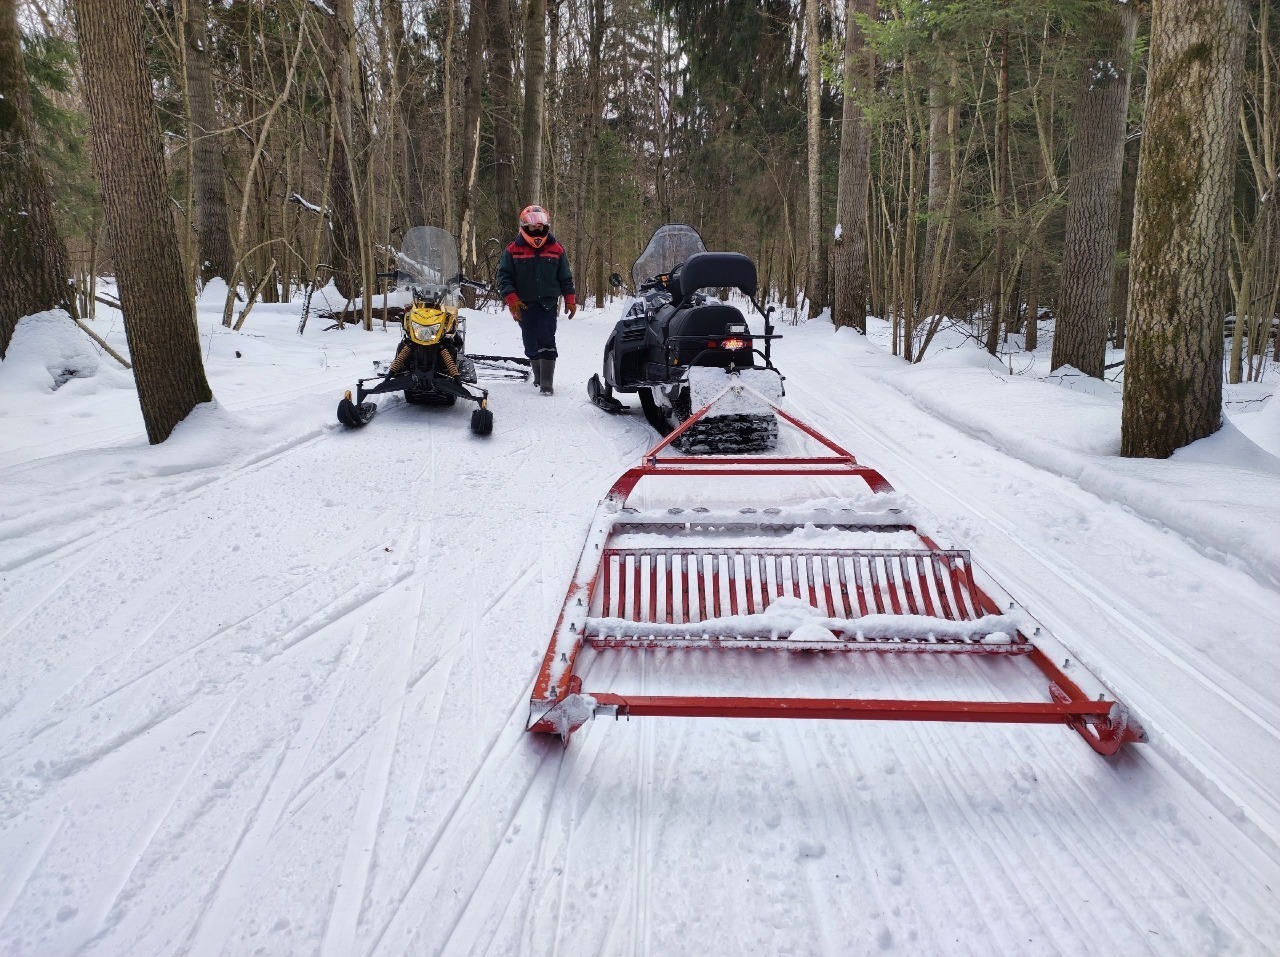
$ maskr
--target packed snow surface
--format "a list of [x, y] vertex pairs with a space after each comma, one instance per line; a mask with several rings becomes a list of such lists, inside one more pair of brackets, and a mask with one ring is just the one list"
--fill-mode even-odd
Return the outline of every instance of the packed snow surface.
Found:
[[[1162, 462], [1118, 458], [1120, 391], [1015, 351], [995, 361], [957, 336], [916, 367], [888, 355], [881, 322], [866, 339], [819, 320], [783, 329], [773, 356], [787, 377], [785, 407], [882, 472], [942, 545], [961, 547], [1131, 708], [1151, 739], [1105, 760], [1066, 727], [761, 720], [595, 719], [562, 744], [524, 731], [533, 682], [601, 495], [657, 439], [639, 415], [607, 417], [584, 394], [618, 307], [584, 311], [561, 327], [557, 395], [545, 399], [526, 381], [491, 382], [494, 435], [472, 437], [466, 407], [423, 409], [389, 396], [368, 428], [345, 432], [333, 419], [341, 392], [393, 352], [397, 331], [330, 330], [315, 314], [298, 337], [299, 303], [257, 305], [239, 334], [222, 329], [219, 289], [202, 297], [201, 344], [217, 402], [194, 412], [162, 446], [148, 447], [129, 374], [55, 313], [23, 320], [0, 374], [0, 955], [797, 954], [1275, 954], [1280, 946], [1280, 460], [1274, 381], [1239, 391], [1226, 429]], [[583, 658], [588, 692], [889, 697], [1048, 695], [1023, 660], [901, 655], [607, 651]], [[861, 493], [833, 478], [796, 482], [701, 477], [645, 480], [632, 498], [643, 509], [797, 509]], [[519, 332], [503, 311], [468, 314], [473, 352], [518, 354]], [[93, 328], [123, 353], [120, 314], [102, 308]], [[819, 641], [828, 622], [800, 613], [796, 632]], [[784, 427], [779, 452], [819, 451]]]

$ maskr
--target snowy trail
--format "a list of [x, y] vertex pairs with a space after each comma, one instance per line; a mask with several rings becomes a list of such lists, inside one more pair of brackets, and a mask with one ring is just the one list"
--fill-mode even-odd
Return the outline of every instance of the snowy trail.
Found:
[[[1192, 558], [1190, 545], [1117, 507], [1102, 506], [1092, 494], [976, 443], [965, 443], [963, 463], [912, 460], [904, 442], [890, 429], [874, 425], [887, 415], [899, 426], [897, 435], [910, 435], [923, 429], [945, 434], [948, 445], [962, 444], [957, 433], [889, 393], [875, 395], [855, 381], [846, 385], [864, 414], [854, 416], [834, 410], [825, 413], [844, 433], [858, 436], [866, 458], [890, 472], [901, 470], [915, 500], [934, 510], [945, 528], [965, 527], [964, 542], [1016, 597], [1027, 593], [1038, 600], [1030, 608], [1125, 699], [1142, 712], [1147, 727], [1175, 758], [1185, 761], [1224, 808], [1235, 805], [1280, 848], [1280, 702], [1275, 693], [1280, 672], [1265, 636], [1280, 633], [1278, 596], [1241, 572]], [[1141, 588], [1123, 589], [1091, 569], [1111, 570], [1126, 563], [1138, 572]], [[825, 414], [813, 390], [800, 383], [792, 401], [812, 416]], [[1084, 534], [1046, 543], [1043, 530], [1077, 526], [1085, 516]], [[992, 495], [983, 497], [977, 475], [995, 476]], [[1238, 635], [1223, 635], [1223, 622], [1247, 621]], [[1180, 628], [1169, 629], [1167, 609], [1177, 607]], [[1047, 487], [1044, 495], [1032, 497], [1027, 492], [1035, 483]], [[867, 369], [873, 375], [882, 362], [872, 358]], [[938, 475], [951, 473], [951, 484]]]
[[[170, 472], [144, 450], [94, 452], [69, 501], [39, 486], [58, 460], [34, 459], [0, 470], [0, 488], [22, 496], [24, 515], [1, 527], [0, 629], [14, 667], [0, 679], [0, 954], [325, 954], [1008, 953], [1271, 953], [1279, 937], [1280, 711], [1267, 639], [1280, 632], [1277, 594], [1159, 527], [935, 419], [893, 386], [894, 364], [867, 345], [813, 326], [787, 331], [779, 353], [794, 410], [883, 471], [1134, 706], [1154, 741], [1104, 761], [1064, 728], [659, 719], [592, 723], [566, 749], [523, 733], [529, 689], [598, 497], [654, 439], [639, 414], [608, 419], [580, 395], [611, 322], [602, 316], [562, 325], [558, 396], [545, 401], [523, 382], [494, 385], [495, 435], [486, 443], [468, 434], [464, 410], [425, 410], [394, 403], [358, 434], [330, 427], [335, 394], [282, 390], [293, 420], [228, 446], [225, 466], [185, 452]], [[588, 673], [597, 687], [850, 694], [937, 683], [975, 696], [1020, 679], [1011, 669], [937, 671], [929, 661], [836, 656], [787, 661], [616, 652], [597, 656]], [[491, 318], [472, 325], [475, 351], [511, 351], [510, 325]], [[645, 490], [653, 500], [694, 501], [706, 488]]]

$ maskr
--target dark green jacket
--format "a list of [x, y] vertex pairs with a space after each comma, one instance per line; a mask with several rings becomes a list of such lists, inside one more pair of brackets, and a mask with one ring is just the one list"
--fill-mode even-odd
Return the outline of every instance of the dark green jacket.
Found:
[[574, 283], [564, 247], [550, 234], [541, 249], [534, 249], [520, 236], [504, 250], [498, 270], [498, 292], [510, 305], [513, 297], [524, 303], [537, 303], [554, 311], [558, 299], [563, 296], [567, 306], [576, 303]]

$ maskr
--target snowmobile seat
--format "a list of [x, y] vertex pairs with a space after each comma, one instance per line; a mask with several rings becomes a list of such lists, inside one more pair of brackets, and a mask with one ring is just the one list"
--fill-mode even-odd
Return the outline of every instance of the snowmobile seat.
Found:
[[690, 256], [672, 276], [670, 286], [675, 300], [680, 301], [688, 298], [700, 289], [711, 287], [735, 287], [748, 296], [754, 296], [757, 289], [757, 276], [755, 264], [749, 257], [739, 253], [713, 252], [704, 252]]

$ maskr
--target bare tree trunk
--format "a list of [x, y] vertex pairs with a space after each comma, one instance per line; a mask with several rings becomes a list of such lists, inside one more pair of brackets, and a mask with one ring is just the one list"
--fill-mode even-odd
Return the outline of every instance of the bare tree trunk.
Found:
[[511, 0], [485, 0], [488, 4], [488, 15], [490, 42], [490, 75], [496, 169], [495, 189], [499, 231], [514, 229], [520, 208], [516, 190], [514, 162], [515, 138], [513, 111], [514, 96]]
[[[396, 89], [399, 138], [403, 146], [403, 158], [396, 171], [402, 178], [405, 225], [410, 227], [428, 222], [427, 204], [428, 150], [423, 138], [430, 126], [426, 119], [423, 84], [410, 53], [410, 47], [406, 42], [403, 0], [383, 0], [383, 14], [388, 30], [388, 45], [394, 60], [394, 72]], [[345, 167], [345, 151], [338, 158], [338, 167]]]
[[236, 259], [231, 245], [222, 145], [217, 134], [218, 123], [209, 48], [207, 0], [189, 0], [190, 5], [187, 29], [186, 69], [190, 106], [189, 146], [191, 150], [195, 229], [200, 273], [203, 283], [217, 276], [231, 280]]
[[458, 233], [462, 253], [461, 260], [464, 272], [475, 275], [475, 191], [479, 163], [480, 129], [483, 112], [483, 94], [485, 74], [484, 52], [487, 41], [487, 19], [485, 7], [480, 0], [470, 0], [466, 61], [466, 77], [464, 81], [463, 162], [463, 184], [460, 192]]
[[1129, 298], [1130, 254], [1132, 247], [1132, 236], [1138, 161], [1140, 142], [1126, 144], [1121, 187], [1121, 208], [1118, 247], [1126, 253], [1121, 263], [1116, 280], [1116, 286], [1113, 290], [1113, 310], [1116, 317], [1116, 326], [1113, 346], [1117, 349], [1124, 349], [1126, 345]]
[[521, 178], [522, 204], [541, 204], [543, 137], [545, 118], [546, 42], [546, 0], [524, 0], [526, 15], [524, 33], [524, 71], [523, 148]]
[[590, 274], [594, 288], [597, 308], [603, 308], [608, 289], [605, 282], [604, 217], [601, 199], [600, 181], [602, 157], [601, 132], [603, 121], [603, 93], [601, 81], [604, 37], [606, 26], [605, 0], [591, 0], [588, 11], [589, 21], [588, 81], [590, 108], [589, 131], [589, 152], [591, 171], [591, 200], [592, 204]]
[[955, 99], [957, 80], [957, 66], [953, 57], [946, 56], [947, 74], [945, 79], [935, 70], [929, 85], [928, 187], [926, 233], [922, 273], [921, 308], [922, 319], [930, 319], [946, 296], [950, 269], [944, 258], [950, 227], [948, 211], [955, 162], [958, 109]]
[[141, 5], [134, 0], [75, 0], [74, 8], [85, 93], [91, 123], [96, 164], [139, 398], [149, 440], [154, 444], [165, 440], [176, 425], [198, 404], [212, 400], [201, 360], [191, 292], [184, 270], [166, 187], [161, 131], [155, 112], [144, 43]]
[[871, 86], [872, 59], [865, 49], [865, 39], [854, 18], [855, 13], [875, 14], [876, 0], [845, 0], [846, 32], [844, 52], [844, 87], [834, 255], [834, 297], [833, 322], [836, 327], [851, 327], [866, 334], [868, 201], [870, 181], [870, 128], [857, 101], [857, 94]]
[[0, 0], [0, 360], [5, 356], [18, 320], [24, 316], [73, 302], [69, 290], [66, 251], [55, 225], [47, 178], [33, 151], [33, 114], [17, 18], [16, 0]]
[[[231, 328], [237, 285], [240, 277], [244, 277], [246, 292], [256, 283], [246, 261], [253, 250], [247, 240], [247, 228], [256, 177], [264, 180], [258, 186], [259, 207], [264, 207], [268, 190], [265, 176], [259, 177], [268, 136], [278, 112], [288, 97], [296, 77], [298, 64], [307, 37], [305, 23], [299, 31], [297, 43], [286, 72], [284, 85], [271, 106], [262, 117], [255, 136], [249, 166], [244, 179], [236, 236], [236, 247], [241, 251], [236, 266], [228, 280], [228, 289], [224, 306], [223, 325]], [[268, 242], [259, 244], [265, 252], [268, 247]]]
[[999, 80], [997, 133], [998, 139], [996, 182], [997, 198], [997, 226], [993, 268], [994, 276], [994, 287], [991, 304], [991, 323], [987, 332], [986, 349], [992, 356], [997, 353], [1000, 333], [1003, 325], [1005, 292], [1004, 287], [1004, 277], [1008, 211], [1009, 149], [1009, 31], [1006, 25], [1001, 34], [1001, 54]]
[[448, 0], [448, 9], [444, 56], [444, 70], [442, 98], [441, 147], [442, 154], [440, 195], [443, 211], [443, 221], [447, 230], [454, 217], [454, 204], [453, 135], [452, 124], [454, 109], [454, 57], [453, 53], [456, 28], [457, 0]]
[[1262, 4], [1252, 22], [1252, 68], [1247, 70], [1245, 92], [1239, 118], [1244, 150], [1249, 162], [1255, 199], [1252, 210], [1238, 203], [1232, 229], [1236, 268], [1231, 273], [1236, 316], [1227, 381], [1238, 384], [1246, 374], [1244, 341], [1247, 337], [1248, 379], [1260, 379], [1269, 334], [1280, 303], [1280, 93], [1280, 51], [1273, 42], [1271, 18], [1275, 5]]
[[358, 198], [352, 173], [353, 125], [351, 115], [351, 71], [350, 44], [354, 29], [354, 14], [351, 0], [333, 0], [334, 14], [324, 16], [324, 31], [326, 54], [329, 58], [327, 80], [330, 102], [329, 122], [335, 125], [336, 132], [332, 176], [331, 263], [334, 282], [339, 293], [347, 299], [352, 299], [359, 294], [361, 266]]
[[664, 27], [660, 14], [654, 28], [652, 77], [653, 83], [653, 105], [655, 158], [654, 169], [654, 190], [659, 220], [664, 223], [670, 220], [670, 202], [667, 189], [666, 160], [668, 145], [667, 137], [669, 104], [664, 110], [664, 94], [661, 83], [666, 74]]
[[1081, 62], [1077, 96], [1073, 110], [1073, 129], [1069, 149], [1069, 207], [1051, 368], [1069, 365], [1092, 377], [1103, 377], [1109, 317], [1113, 290], [1131, 70], [1130, 65], [1138, 18], [1132, 4], [1116, 4], [1098, 19], [1092, 33], [1097, 38]]
[[808, 266], [806, 288], [809, 318], [813, 318], [826, 307], [826, 273], [823, 246], [821, 198], [822, 143], [821, 92], [822, 87], [820, 34], [819, 25], [820, 0], [805, 0], [805, 47], [807, 82], [808, 228]]
[[1038, 317], [1040, 301], [1040, 286], [1042, 270], [1042, 255], [1038, 232], [1031, 235], [1031, 247], [1028, 251], [1026, 289], [1025, 351], [1034, 352], [1038, 346]]
[[1228, 230], [1247, 15], [1244, 0], [1155, 0], [1148, 91], [1137, 191], [1131, 276], [1129, 340], [1125, 373], [1121, 447], [1123, 456], [1164, 458], [1191, 442], [1216, 432], [1221, 424], [1222, 362], [1222, 290], [1228, 252]]

